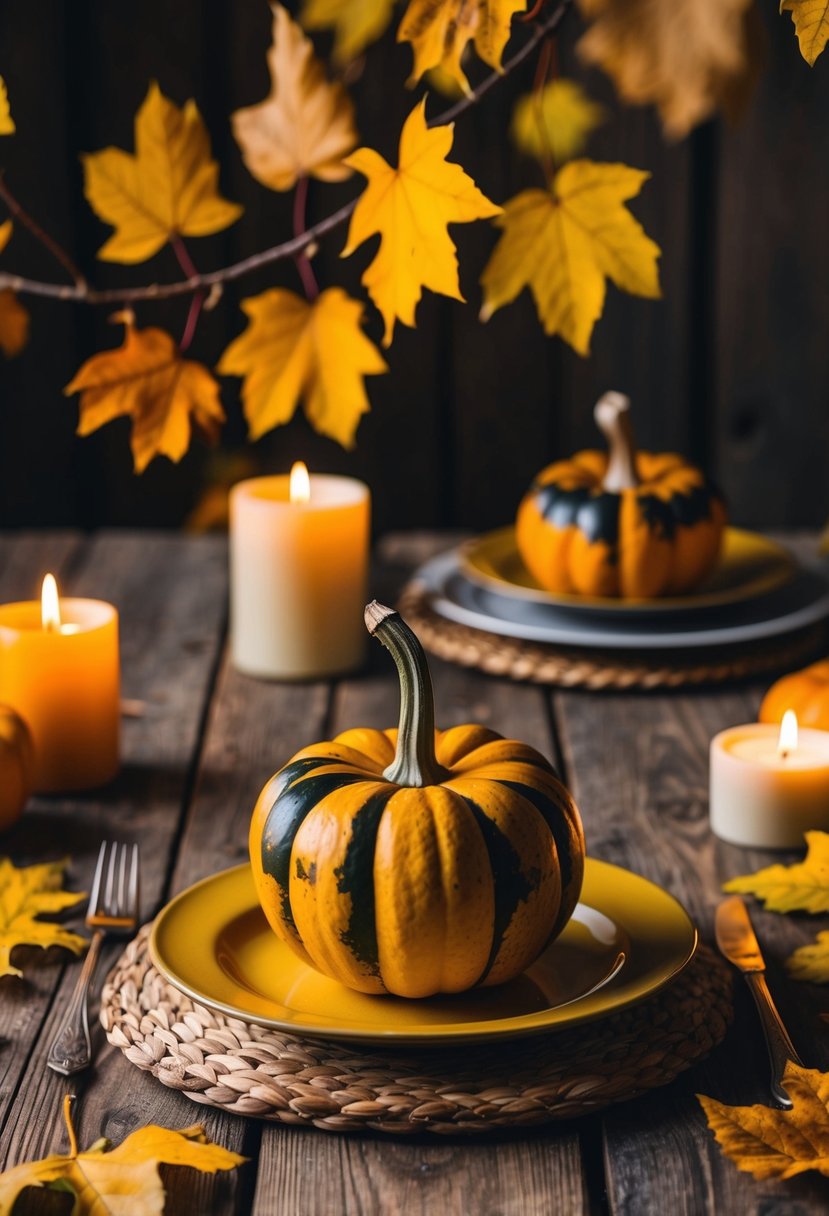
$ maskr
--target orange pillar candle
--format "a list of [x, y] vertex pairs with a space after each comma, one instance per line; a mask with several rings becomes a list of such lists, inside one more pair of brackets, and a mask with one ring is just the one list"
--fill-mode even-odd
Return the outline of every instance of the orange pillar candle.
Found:
[[53, 576], [46, 575], [42, 600], [0, 605], [0, 702], [11, 705], [29, 725], [34, 744], [34, 789], [40, 792], [91, 788], [108, 782], [118, 772], [120, 727], [118, 617], [115, 607], [102, 601], [74, 598], [59, 599]]

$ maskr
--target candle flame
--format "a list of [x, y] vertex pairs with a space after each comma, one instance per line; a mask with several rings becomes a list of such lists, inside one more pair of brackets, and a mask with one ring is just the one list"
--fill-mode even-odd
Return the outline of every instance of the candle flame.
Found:
[[304, 503], [309, 501], [311, 492], [310, 481], [308, 470], [304, 462], [300, 461], [294, 463], [290, 473], [289, 494], [291, 503]]
[[784, 759], [791, 752], [796, 750], [798, 745], [798, 722], [794, 710], [787, 710], [784, 714], [781, 722], [778, 746], [778, 754]]
[[54, 576], [49, 572], [44, 578], [42, 586], [41, 607], [42, 628], [48, 632], [59, 632], [61, 628], [60, 604], [57, 584]]

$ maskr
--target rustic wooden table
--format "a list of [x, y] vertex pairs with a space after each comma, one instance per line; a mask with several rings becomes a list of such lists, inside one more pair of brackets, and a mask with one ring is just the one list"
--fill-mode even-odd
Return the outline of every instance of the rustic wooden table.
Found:
[[[168, 1213], [209, 1214], [456, 1213], [670, 1216], [826, 1213], [829, 1182], [816, 1176], [782, 1184], [755, 1183], [720, 1156], [693, 1095], [698, 1090], [732, 1103], [766, 1101], [767, 1068], [758, 1025], [742, 985], [738, 986], [735, 1025], [714, 1057], [666, 1089], [580, 1122], [474, 1142], [337, 1135], [265, 1125], [195, 1105], [129, 1065], [98, 1031], [95, 1070], [68, 1082], [45, 1068], [46, 1052], [77, 974], [77, 964], [27, 951], [24, 979], [0, 982], [0, 1162], [3, 1166], [68, 1148], [59, 1108], [67, 1088], [78, 1095], [76, 1117], [82, 1145], [104, 1135], [117, 1141], [146, 1121], [180, 1128], [200, 1119], [213, 1139], [251, 1158], [241, 1171], [209, 1178], [185, 1170], [168, 1173]], [[124, 768], [115, 785], [93, 797], [36, 799], [1, 847], [19, 863], [69, 854], [73, 885], [88, 886], [100, 838], [116, 833], [142, 845], [143, 919], [149, 919], [169, 896], [200, 878], [245, 859], [249, 814], [263, 781], [300, 746], [356, 724], [387, 725], [397, 721], [397, 680], [378, 646], [360, 678], [295, 686], [253, 681], [234, 673], [225, 650], [226, 552], [222, 539], [110, 532], [93, 536], [33, 533], [0, 541], [0, 601], [31, 596], [45, 570], [55, 570], [67, 593], [110, 598], [121, 610], [124, 697], [144, 704], [142, 715], [124, 720]], [[685, 902], [708, 939], [722, 880], [768, 862], [763, 855], [713, 840], [707, 823], [707, 746], [718, 728], [755, 717], [761, 687], [744, 686], [684, 695], [600, 695], [544, 692], [433, 663], [440, 724], [479, 721], [528, 741], [557, 760], [582, 810], [590, 852], [656, 880]], [[801, 1054], [812, 1067], [829, 1068], [829, 1030], [816, 1019], [829, 997], [784, 979], [780, 960], [825, 924], [755, 912], [754, 919], [770, 963], [773, 990]], [[448, 537], [410, 536], [387, 539], [379, 548], [375, 594], [390, 598], [414, 563], [448, 543]], [[69, 1212], [65, 1195], [27, 1199], [25, 1211]]]

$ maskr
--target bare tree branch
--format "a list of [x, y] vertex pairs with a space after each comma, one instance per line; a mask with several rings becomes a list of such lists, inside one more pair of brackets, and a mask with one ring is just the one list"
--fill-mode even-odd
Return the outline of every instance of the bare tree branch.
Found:
[[[89, 285], [77, 269], [68, 254], [28, 216], [1, 179], [0, 194], [9, 208], [53, 254], [75, 280], [73, 284], [60, 284], [28, 278], [10, 273], [0, 273], [0, 289], [12, 289], [16, 292], [68, 302], [98, 305], [120, 305], [190, 295], [199, 292], [207, 292], [219, 285], [239, 279], [262, 267], [287, 258], [296, 258], [310, 246], [345, 223], [350, 217], [357, 203], [356, 198], [294, 237], [218, 270], [189, 276], [176, 282], [117, 288], [97, 289]], [[534, 25], [531, 34], [515, 54], [497, 71], [493, 71], [473, 90], [427, 123], [431, 127], [445, 125], [452, 122], [481, 100], [493, 88], [524, 62], [544, 39], [558, 28], [573, 0], [561, 0], [546, 18]]]

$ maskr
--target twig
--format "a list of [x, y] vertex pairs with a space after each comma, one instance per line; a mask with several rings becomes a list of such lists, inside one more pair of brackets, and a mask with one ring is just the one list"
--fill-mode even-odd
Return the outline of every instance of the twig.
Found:
[[69, 255], [60, 245], [43, 230], [33, 217], [29, 215], [8, 188], [0, 173], [0, 197], [5, 203], [11, 215], [27, 228], [33, 235], [52, 255], [64, 268], [73, 280], [78, 289], [87, 289], [86, 280]]
[[[191, 345], [194, 338], [200, 315], [207, 293], [205, 289], [200, 289], [195, 291], [192, 297], [179, 347], [180, 353], [185, 353]], [[180, 234], [175, 234], [172, 238], [170, 243], [181, 268], [184, 273], [190, 279], [198, 276], [198, 271]]]
[[[295, 236], [301, 235], [306, 229], [306, 213], [309, 185], [309, 177], [301, 176], [298, 180], [295, 187], [293, 211], [293, 231]], [[319, 286], [306, 248], [295, 255], [295, 262], [306, 296], [310, 302], [314, 300], [319, 296]]]
[[[357, 203], [356, 197], [327, 217], [286, 241], [213, 272], [193, 274], [178, 282], [106, 289], [97, 289], [89, 286], [73, 267], [74, 285], [62, 285], [8, 273], [0, 274], [0, 289], [9, 288], [21, 293], [64, 301], [101, 305], [121, 305], [140, 301], [164, 299], [210, 290], [215, 285], [237, 280], [266, 265], [288, 258], [295, 258], [310, 246], [345, 223], [350, 217]], [[497, 71], [492, 72], [474, 90], [427, 123], [431, 127], [449, 124], [477, 103], [493, 88], [526, 61], [540, 43], [560, 25], [573, 0], [561, 0], [549, 16], [533, 28], [533, 32], [515, 54]], [[72, 261], [47, 237], [48, 246], [68, 270]]]

